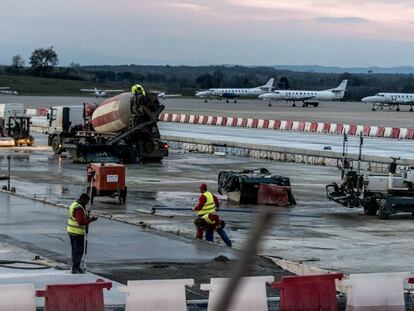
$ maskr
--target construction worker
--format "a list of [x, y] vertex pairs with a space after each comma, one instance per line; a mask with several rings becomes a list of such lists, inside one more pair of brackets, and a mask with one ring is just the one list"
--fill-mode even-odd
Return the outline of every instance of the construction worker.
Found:
[[204, 231], [206, 231], [206, 240], [212, 242], [214, 235], [214, 230], [216, 230], [226, 244], [231, 247], [232, 243], [224, 230], [225, 221], [221, 221], [219, 217], [216, 213], [220, 206], [218, 198], [207, 189], [207, 185], [203, 183], [199, 187], [201, 194], [199, 198], [198, 203], [193, 209], [197, 213], [198, 217], [194, 222], [196, 226], [196, 238], [201, 239], [203, 238]]
[[72, 272], [74, 274], [82, 274], [86, 272], [80, 267], [82, 258], [84, 253], [84, 249], [86, 229], [88, 225], [92, 222], [97, 220], [97, 217], [89, 217], [86, 210], [86, 206], [90, 199], [88, 194], [83, 193], [78, 200], [75, 201], [69, 206], [67, 230], [70, 238], [71, 244]]
[[139, 95], [146, 96], [146, 94], [144, 88], [139, 84], [134, 84], [136, 85], [132, 86], [131, 91], [135, 96]]

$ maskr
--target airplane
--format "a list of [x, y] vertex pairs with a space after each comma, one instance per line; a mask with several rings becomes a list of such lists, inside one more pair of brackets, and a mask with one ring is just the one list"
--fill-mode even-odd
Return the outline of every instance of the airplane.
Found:
[[256, 96], [270, 92], [273, 88], [274, 78], [271, 78], [265, 85], [252, 88], [211, 88], [208, 90], [195, 92], [195, 96], [206, 99], [203, 101], [207, 103], [208, 99], [212, 100], [214, 98], [226, 98], [226, 103], [229, 103], [229, 99], [234, 99], [234, 103], [237, 102], [236, 98], [241, 97]]
[[372, 111], [376, 111], [378, 108], [383, 109], [386, 105], [391, 109], [396, 108], [396, 111], [400, 111], [400, 105], [410, 105], [410, 112], [413, 112], [414, 97], [414, 93], [379, 93], [373, 96], [369, 96], [362, 99], [362, 102], [368, 103], [372, 104]]
[[293, 107], [297, 106], [296, 105], [296, 101], [303, 101], [303, 107], [307, 107], [310, 105], [317, 107], [320, 103], [317, 101], [328, 101], [339, 100], [343, 98], [346, 91], [347, 84], [348, 80], [343, 80], [340, 85], [336, 88], [320, 91], [293, 90], [275, 90], [275, 91], [260, 95], [259, 98], [263, 100], [269, 101], [269, 106], [271, 106], [270, 102], [273, 100], [278, 101], [278, 100], [293, 101]]
[[10, 87], [0, 87], [0, 94], [13, 95], [18, 95], [20, 94], [16, 91], [10, 90]]
[[119, 93], [125, 91], [120, 89], [110, 90], [103, 90], [95, 88], [93, 89], [80, 89], [81, 92], [88, 92], [94, 94], [96, 98], [103, 97], [109, 97], [110, 95], [110, 93]]
[[181, 95], [183, 94], [166, 94], [165, 92], [161, 91], [151, 91], [156, 94], [158, 95], [156, 96], [160, 99], [164, 99], [164, 100], [168, 98], [179, 97], [183, 96]]

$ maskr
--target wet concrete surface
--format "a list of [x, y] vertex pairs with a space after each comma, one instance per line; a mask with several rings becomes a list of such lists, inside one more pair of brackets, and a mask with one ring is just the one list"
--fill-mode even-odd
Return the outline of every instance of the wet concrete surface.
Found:
[[[101, 219], [90, 226], [88, 262], [95, 264], [161, 262], [202, 262], [209, 261], [221, 255], [233, 260], [238, 256], [230, 249], [214, 245], [208, 245], [169, 235], [165, 235], [153, 232], [147, 232], [137, 227], [106, 219]], [[67, 220], [67, 211], [63, 209], [49, 206], [21, 198], [11, 196], [7, 194], [0, 194], [0, 198], [4, 203], [0, 211], [0, 221], [1, 231], [0, 238], [11, 243], [24, 244], [41, 254], [59, 261], [70, 262], [69, 246], [70, 242], [65, 229]]]
[[[204, 104], [204, 100], [196, 98], [169, 98], [160, 102], [166, 106], [165, 112], [174, 113], [205, 114], [209, 115], [228, 116], [251, 117], [286, 120], [351, 123], [369, 125], [403, 127], [413, 127], [412, 118], [414, 114], [408, 112], [410, 106], [401, 106], [401, 112], [386, 109], [373, 112], [371, 110], [371, 105], [359, 102], [321, 102], [319, 107], [315, 108], [312, 107], [304, 108], [298, 102], [297, 107], [292, 107], [292, 103], [282, 102], [272, 103], [272, 107], [268, 107], [268, 103], [263, 101], [252, 99], [242, 99], [235, 103], [215, 100]], [[56, 105], [80, 105], [85, 102], [101, 103], [102, 99], [96, 99], [95, 97], [81, 96], [14, 96], [0, 95], [0, 102], [5, 103], [9, 102], [26, 104], [27, 108], [45, 108]]]
[[[255, 145], [259, 146], [276, 146], [280, 147], [322, 151], [325, 147], [329, 146], [333, 152], [343, 153], [343, 137], [340, 135], [324, 134], [304, 133], [288, 131], [279, 131], [259, 129], [238, 128], [185, 124], [160, 122], [159, 127], [162, 135], [166, 135], [190, 138], [206, 139], [210, 139], [216, 142], [230, 142]], [[401, 140], [381, 138], [364, 137], [363, 150], [364, 155], [388, 157], [400, 157], [406, 159], [414, 159], [414, 141], [408, 140]], [[358, 154], [359, 150], [359, 137], [348, 136], [348, 154]]]
[[[414, 265], [411, 259], [414, 254], [412, 240], [413, 218], [409, 215], [394, 216], [389, 220], [380, 220], [375, 217], [364, 216], [360, 209], [349, 209], [327, 202], [325, 195], [325, 184], [339, 180], [339, 172], [336, 168], [312, 166], [233, 157], [224, 157], [172, 151], [162, 164], [142, 165], [127, 165], [128, 196], [126, 205], [122, 206], [114, 199], [104, 197], [95, 199], [94, 212], [110, 216], [120, 221], [150, 229], [150, 234], [137, 228], [109, 231], [116, 237], [107, 241], [120, 241], [123, 247], [122, 237], [124, 232], [141, 237], [146, 245], [152, 246], [152, 230], [174, 233], [178, 244], [189, 250], [196, 260], [214, 257], [203, 253], [203, 246], [199, 256], [197, 245], [182, 237], [192, 239], [194, 233], [193, 212], [189, 210], [197, 201], [197, 186], [205, 181], [214, 192], [217, 186], [217, 176], [220, 170], [232, 170], [237, 171], [248, 168], [266, 167], [274, 173], [289, 176], [292, 182], [293, 192], [298, 202], [295, 208], [274, 207], [275, 219], [260, 248], [260, 254], [296, 261], [303, 261], [312, 266], [346, 272], [414, 271]], [[14, 153], [15, 157], [12, 162], [12, 184], [20, 192], [68, 204], [86, 188], [85, 165], [73, 164], [69, 158], [53, 156], [51, 152], [36, 151], [32, 153]], [[256, 207], [233, 205], [222, 198], [223, 208], [231, 211], [221, 212], [221, 216], [227, 223], [226, 229], [234, 243], [235, 248], [241, 248], [249, 233]], [[19, 224], [19, 219], [12, 217], [5, 227], [13, 237], [31, 245], [36, 245], [43, 250], [53, 246], [58, 250], [53, 256], [65, 260], [63, 241], [45, 236], [38, 240], [29, 234], [30, 230], [21, 232], [14, 228], [13, 224]], [[120, 266], [115, 262], [122, 262], [122, 257], [111, 263], [109, 251], [103, 250], [95, 269], [103, 269], [102, 273], [114, 273], [115, 277], [128, 274], [129, 270], [141, 271], [143, 261], [162, 257], [159, 250], [155, 250], [152, 256], [143, 256], [136, 268]], [[59, 213], [62, 220], [59, 225], [53, 225], [50, 233], [64, 239], [65, 233], [61, 232], [65, 217], [61, 210], [52, 210], [52, 214]], [[95, 247], [104, 248], [107, 234], [100, 225], [93, 229], [98, 235]], [[133, 242], [132, 254], [124, 257], [126, 263], [141, 256], [138, 243]], [[31, 228], [30, 221], [33, 211], [27, 215], [20, 207], [21, 226]], [[173, 265], [168, 264], [168, 269], [182, 273], [179, 253]], [[3, 172], [6, 166], [5, 151], [0, 149], [0, 167]], [[163, 247], [169, 249], [169, 244], [163, 243], [165, 237], [155, 234], [154, 238]], [[161, 276], [163, 268], [151, 268], [156, 276]], [[154, 206], [157, 210], [156, 216], [149, 213]], [[248, 213], [240, 213], [239, 208], [245, 208]], [[229, 251], [222, 246], [218, 246], [220, 251]], [[189, 208], [177, 211], [169, 208]], [[106, 220], [101, 219], [101, 224], [108, 224]], [[50, 221], [56, 221], [55, 216], [51, 216]]]

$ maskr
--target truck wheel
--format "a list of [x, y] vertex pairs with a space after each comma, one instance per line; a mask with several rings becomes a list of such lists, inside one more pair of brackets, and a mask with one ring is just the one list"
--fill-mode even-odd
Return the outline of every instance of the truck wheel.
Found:
[[391, 214], [386, 211], [386, 199], [380, 199], [377, 201], [378, 205], [378, 215], [379, 219], [388, 219], [390, 215]]
[[51, 142], [53, 152], [57, 155], [60, 155], [63, 151], [62, 144], [60, 138], [57, 136], [55, 136], [52, 140], [52, 144]]
[[378, 206], [376, 201], [375, 200], [367, 202], [364, 206], [364, 214], [370, 216], [376, 216], [378, 210]]

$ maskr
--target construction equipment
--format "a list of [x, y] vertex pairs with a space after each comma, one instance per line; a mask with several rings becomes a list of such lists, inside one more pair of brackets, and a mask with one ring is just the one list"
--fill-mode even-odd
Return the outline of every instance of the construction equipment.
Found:
[[94, 203], [93, 202], [94, 197], [99, 196], [103, 196], [118, 197], [120, 204], [124, 204], [126, 200], [127, 194], [127, 188], [125, 184], [125, 166], [123, 165], [111, 163], [90, 163], [87, 168], [87, 178], [88, 184], [87, 193], [90, 194], [90, 203]]
[[[134, 96], [130, 93], [124, 93], [104, 101], [97, 107], [90, 104], [84, 104], [80, 114], [79, 107], [52, 107], [48, 112], [49, 130], [48, 143], [56, 154], [60, 154], [65, 151], [69, 152], [76, 163], [103, 162], [126, 163], [151, 162], [158, 162], [168, 155], [168, 145], [161, 140], [157, 124], [159, 115], [164, 108], [159, 102], [156, 94], [151, 93], [146, 96]], [[72, 121], [80, 118], [82, 115], [82, 123]]]
[[291, 191], [290, 178], [283, 176], [273, 175], [265, 168], [249, 170], [249, 169], [238, 172], [228, 171], [221, 171], [218, 176], [218, 191], [221, 195], [226, 194], [229, 200], [237, 203], [244, 204], [284, 205], [292, 205], [297, 204]]
[[24, 145], [28, 146], [32, 146], [34, 142], [34, 137], [30, 135], [30, 131], [31, 117], [25, 116], [9, 116], [5, 134], [13, 139], [15, 146], [20, 146]]
[[3, 146], [22, 146], [20, 145], [32, 146], [34, 139], [30, 134], [30, 130], [31, 118], [26, 115], [24, 105], [16, 103], [9, 103], [5, 104], [0, 104], [0, 132], [1, 140], [0, 145]]
[[348, 145], [346, 134], [344, 137], [344, 149], [342, 163], [342, 180], [340, 185], [334, 182], [326, 186], [327, 198], [341, 205], [351, 208], [358, 207], [362, 207], [366, 215], [378, 216], [381, 219], [387, 219], [391, 215], [403, 212], [414, 214], [414, 167], [404, 168], [401, 173], [397, 173], [397, 161], [400, 158], [393, 158], [389, 166], [389, 171], [388, 175], [382, 174], [361, 173], [360, 165], [363, 145], [363, 137], [360, 136], [359, 156], [357, 169], [355, 171], [349, 164], [346, 157], [347, 143]]

